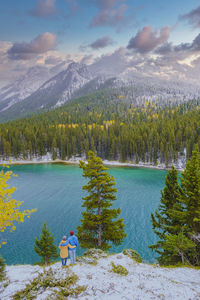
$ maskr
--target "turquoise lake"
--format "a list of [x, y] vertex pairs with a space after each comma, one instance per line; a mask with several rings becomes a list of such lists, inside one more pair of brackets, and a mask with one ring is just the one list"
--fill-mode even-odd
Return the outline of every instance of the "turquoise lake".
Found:
[[[11, 170], [19, 176], [9, 181], [12, 186], [16, 186], [17, 190], [14, 194], [15, 199], [23, 201], [22, 209], [31, 208], [37, 208], [37, 212], [31, 215], [30, 219], [26, 219], [24, 223], [17, 225], [17, 229], [12, 233], [8, 232], [1, 234], [2, 239], [7, 240], [7, 244], [0, 249], [0, 253], [5, 259], [7, 264], [29, 264], [41, 260], [33, 250], [35, 237], [39, 238], [43, 222], [46, 221], [55, 238], [55, 243], [58, 245], [63, 235], [69, 235], [69, 231], [73, 229], [76, 233], [76, 228], [80, 223], [82, 207], [81, 209], [82, 198], [84, 194], [81, 187], [88, 181], [82, 177], [82, 171], [78, 166], [57, 164], [42, 164], [40, 165], [25, 165], [11, 166]], [[155, 261], [155, 254], [147, 247], [156, 241], [156, 237], [152, 229], [150, 214], [156, 210], [160, 200], [160, 191], [164, 186], [165, 177], [167, 172], [159, 170], [140, 168], [116, 167], [110, 167], [108, 172], [114, 176], [118, 192], [117, 199], [114, 203], [114, 207], [120, 207], [122, 211], [121, 215], [124, 219], [125, 229], [127, 236], [124, 240], [122, 246], [114, 247], [110, 251], [119, 252], [125, 248], [132, 248], [138, 251], [145, 262], [151, 262]], [[82, 254], [83, 250], [79, 247], [77, 251], [78, 255]]]

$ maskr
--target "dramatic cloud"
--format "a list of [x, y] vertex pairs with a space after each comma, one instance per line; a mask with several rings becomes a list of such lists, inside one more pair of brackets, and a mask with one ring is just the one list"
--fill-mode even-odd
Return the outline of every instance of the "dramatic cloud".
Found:
[[155, 53], [158, 54], [162, 55], [166, 55], [172, 52], [173, 50], [173, 44], [170, 42], [166, 42], [168, 43], [165, 43], [155, 50]]
[[198, 34], [196, 38], [193, 40], [192, 47], [193, 51], [200, 51], [200, 34]]
[[197, 7], [197, 8], [189, 12], [189, 13], [182, 16], [180, 16], [180, 20], [185, 20], [189, 22], [189, 24], [190, 24], [196, 28], [200, 27], [200, 6]]
[[134, 49], [138, 51], [140, 53], [147, 53], [153, 50], [160, 45], [167, 41], [169, 37], [170, 33], [170, 28], [171, 27], [167, 26], [163, 28], [159, 31], [158, 30], [153, 32], [151, 26], [145, 26], [140, 32], [139, 30], [135, 37], [131, 38], [127, 47], [129, 49]]
[[92, 19], [90, 25], [91, 27], [106, 26], [117, 26], [121, 25], [126, 22], [126, 18], [125, 14], [128, 10], [128, 6], [124, 3], [121, 2], [126, 2], [126, 0], [96, 0], [95, 3], [98, 9], [97, 15]]
[[55, 4], [56, 0], [38, 0], [37, 4], [35, 9], [29, 11], [29, 14], [34, 17], [41, 18], [46, 18], [54, 16], [57, 14], [57, 10], [55, 6]]
[[107, 47], [107, 46], [112, 45], [113, 45], [113, 40], [109, 37], [111, 36], [107, 35], [103, 37], [96, 40], [96, 41], [89, 45], [92, 49], [96, 50]]
[[175, 58], [176, 56], [178, 60], [184, 59], [188, 56], [192, 55], [193, 54], [198, 54], [199, 51], [200, 53], [200, 34], [196, 36], [192, 43], [183, 43], [174, 46], [172, 43], [166, 43], [161, 46], [155, 50], [156, 55], [157, 54], [164, 55], [174, 55]]
[[38, 54], [44, 53], [55, 48], [56, 44], [56, 37], [55, 35], [48, 32], [46, 32], [46, 33], [38, 35], [36, 38], [29, 43], [25, 42], [18, 43], [14, 43], [13, 45], [8, 51], [9, 58], [15, 60], [27, 60], [35, 58]]
[[0, 73], [3, 74], [0, 79], [0, 89], [3, 85], [4, 86], [11, 82], [17, 78], [27, 70], [27, 65], [25, 65], [23, 61], [18, 62], [20, 61], [11, 60], [9, 59], [8, 54], [9, 49], [11, 49], [13, 45], [11, 42], [7, 41], [0, 41]]

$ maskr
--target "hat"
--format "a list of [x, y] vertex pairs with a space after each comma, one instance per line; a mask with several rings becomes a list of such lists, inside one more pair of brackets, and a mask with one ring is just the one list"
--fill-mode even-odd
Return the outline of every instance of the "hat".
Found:
[[74, 235], [74, 231], [70, 231], [70, 234], [71, 236]]
[[63, 236], [62, 240], [66, 240], [67, 239], [66, 236]]

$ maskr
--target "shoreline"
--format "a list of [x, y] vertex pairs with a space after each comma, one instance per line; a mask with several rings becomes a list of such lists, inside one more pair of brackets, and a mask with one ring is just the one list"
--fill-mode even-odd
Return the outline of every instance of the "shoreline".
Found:
[[[17, 165], [25, 165], [44, 164], [59, 164], [74, 165], [78, 165], [80, 160], [86, 161], [86, 159], [84, 158], [78, 158], [67, 160], [63, 160], [59, 159], [53, 160], [48, 157], [47, 159], [46, 157], [43, 159], [35, 158], [32, 160], [21, 160], [11, 159], [11, 162], [7, 160], [0, 161], [0, 165], [4, 164]], [[137, 164], [130, 162], [123, 162], [115, 161], [103, 160], [103, 164], [106, 166], [115, 167], [121, 167], [140, 168], [146, 168], [166, 171], [170, 170], [170, 167], [165, 167], [164, 164], [158, 164], [157, 166], [150, 164], [140, 162]], [[177, 167], [175, 163], [174, 165], [175, 167], [178, 171], [183, 172], [184, 168]]]

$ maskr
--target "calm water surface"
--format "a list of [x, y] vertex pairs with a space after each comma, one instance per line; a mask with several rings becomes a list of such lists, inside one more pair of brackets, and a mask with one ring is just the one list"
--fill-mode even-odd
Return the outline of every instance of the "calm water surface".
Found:
[[[41, 165], [30, 165], [12, 166], [11, 169], [19, 176], [10, 180], [10, 184], [16, 186], [17, 190], [14, 194], [15, 199], [24, 201], [22, 208], [38, 208], [37, 212], [31, 215], [31, 219], [26, 219], [24, 223], [17, 225], [16, 231], [12, 233], [8, 232], [4, 233], [2, 237], [7, 240], [7, 244], [0, 249], [0, 253], [5, 259], [7, 264], [24, 264], [38, 262], [39, 258], [33, 249], [35, 237], [39, 238], [43, 222], [46, 221], [51, 231], [54, 235], [56, 244], [59, 243], [63, 235], [68, 235], [70, 230], [75, 230], [80, 223], [82, 207], [81, 206], [83, 193], [82, 186], [87, 182], [82, 176], [82, 170], [78, 166], [55, 164], [43, 164]], [[147, 246], [156, 241], [156, 237], [152, 230], [150, 218], [150, 213], [156, 209], [160, 200], [160, 190], [163, 188], [166, 171], [139, 168], [117, 167], [111, 167], [108, 172], [115, 178], [118, 191], [116, 200], [113, 206], [121, 208], [126, 230], [127, 236], [121, 246], [112, 248], [112, 251], [118, 252], [125, 248], [132, 248], [138, 251], [145, 261], [152, 262], [155, 260], [155, 255]], [[78, 255], [83, 252], [79, 246]]]

